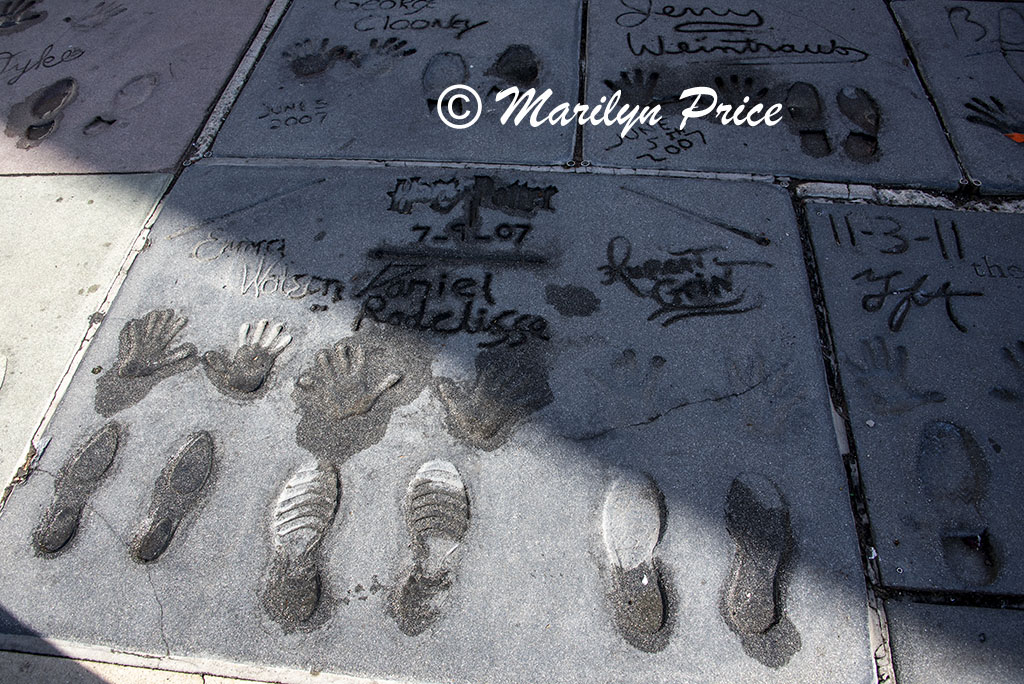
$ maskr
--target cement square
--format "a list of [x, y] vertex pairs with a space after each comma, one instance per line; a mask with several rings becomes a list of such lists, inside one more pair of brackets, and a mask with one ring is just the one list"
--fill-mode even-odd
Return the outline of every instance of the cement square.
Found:
[[[955, 189], [961, 176], [943, 132], [905, 51], [885, 3], [880, 0], [858, 0], [824, 10], [816, 0], [769, 4], [748, 1], [703, 3], [700, 9], [662, 1], [605, 0], [590, 3], [587, 103], [595, 104], [619, 89], [627, 103], [661, 105], [664, 118], [657, 124], [636, 127], [621, 139], [619, 129], [587, 125], [585, 133], [585, 158], [595, 163], [630, 167], [767, 174], [845, 182], [873, 182]], [[714, 89], [719, 104], [763, 106], [756, 116], [759, 123], [771, 105], [780, 104], [782, 121], [773, 127], [725, 125], [710, 116], [689, 120], [681, 131], [682, 111], [694, 99], [678, 102], [682, 91], [695, 86]], [[709, 106], [710, 96], [704, 96], [696, 110]]]
[[150, 0], [92, 2], [51, 0], [4, 3], [0, 17], [0, 114], [5, 135], [0, 140], [0, 173], [73, 173], [171, 170], [183, 156], [261, 21], [269, 0], [241, 0], [225, 4], [197, 0], [169, 3]]
[[960, 682], [964, 684], [1014, 684], [1024, 681], [1024, 616], [1018, 611], [932, 605], [889, 601], [886, 606], [892, 650], [898, 681], [902, 684], [930, 684], [934, 682]]
[[1021, 167], [1021, 153], [1024, 146], [1024, 8], [1010, 3], [988, 2], [940, 2], [932, 3], [896, 1], [892, 6], [909, 40], [928, 87], [935, 100], [946, 127], [971, 179], [980, 183], [981, 191], [989, 193], [1019, 193], [1024, 191], [1024, 172]]
[[1024, 397], [1024, 344], [1019, 322], [1024, 319], [1024, 254], [1020, 239], [1024, 215], [961, 212], [927, 209], [809, 203], [807, 209], [853, 429], [885, 585], [1024, 594], [1024, 535], [1016, 511], [1024, 476], [1017, 459], [1024, 446], [1021, 413]]
[[[576, 100], [578, 92], [581, 8], [579, 0], [552, 3], [522, 0], [483, 4], [466, 0], [341, 0], [331, 3], [295, 3], [288, 11], [219, 134], [213, 149], [214, 156], [309, 158], [343, 158], [535, 163], [562, 163], [572, 159], [575, 126], [530, 128], [500, 125], [499, 114], [505, 108], [494, 101], [494, 95], [508, 86], [552, 88], [560, 100]], [[477, 90], [484, 107], [477, 124], [457, 131], [444, 125], [436, 112], [437, 101], [449, 85], [466, 84]]]
[[27, 452], [28, 443], [89, 326], [91, 316], [99, 309], [136, 237], [170, 179], [167, 175], [132, 175], [0, 178], [0, 217], [4, 239], [0, 245], [0, 287], [6, 295], [0, 307], [0, 397], [0, 476], [6, 480]]
[[[0, 517], [0, 585], [8, 641], [26, 633], [132, 651], [219, 659], [408, 681], [832, 682], [869, 683], [873, 678], [862, 567], [830, 413], [801, 246], [788, 193], [769, 184], [517, 172], [233, 166], [200, 163], [179, 180], [52, 423], [53, 440], [29, 481], [14, 492]], [[299, 555], [288, 539], [294, 500], [307, 505]], [[71, 542], [59, 512], [87, 501]], [[177, 500], [163, 482], [188, 482]], [[181, 521], [168, 545], [158, 532]], [[422, 503], [422, 490], [442, 501]]]

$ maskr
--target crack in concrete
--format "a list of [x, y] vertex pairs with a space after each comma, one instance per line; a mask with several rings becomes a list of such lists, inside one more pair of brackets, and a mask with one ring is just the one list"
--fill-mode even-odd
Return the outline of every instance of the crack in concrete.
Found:
[[[164, 646], [164, 655], [170, 656], [169, 642], [167, 638], [164, 621], [164, 608], [157, 592], [156, 586], [153, 580], [150, 567], [144, 566], [148, 583], [153, 593], [154, 599], [158, 607], [158, 620], [161, 640]], [[87, 503], [82, 509], [91, 511], [103, 524], [109, 531], [115, 540], [124, 548], [126, 552], [130, 552], [130, 543], [119, 535], [114, 527], [98, 509]], [[40, 469], [35, 472], [45, 472]]]
[[580, 442], [590, 441], [601, 438], [611, 433], [619, 430], [643, 427], [650, 425], [671, 413], [687, 407], [708, 403], [715, 403], [740, 397], [752, 391], [767, 382], [776, 372], [767, 374], [755, 383], [738, 392], [690, 401], [685, 401], [675, 405], [642, 421], [609, 427], [596, 433], [573, 439], [573, 441]]
[[165, 656], [170, 656], [170, 649], [165, 629], [164, 618], [164, 608], [158, 594], [157, 589], [152, 577], [151, 568], [147, 566], [145, 568], [148, 582], [153, 593], [154, 600], [156, 601], [159, 611], [159, 625], [161, 640], [164, 645]]

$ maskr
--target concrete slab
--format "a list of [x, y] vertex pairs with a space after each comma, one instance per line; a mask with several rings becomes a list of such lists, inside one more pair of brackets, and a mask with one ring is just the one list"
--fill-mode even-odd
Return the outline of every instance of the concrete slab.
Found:
[[[115, 682], [119, 684], [206, 684], [202, 675], [167, 672], [55, 657], [31, 655], [11, 652], [0, 652], [0, 675], [6, 684], [36, 684], [41, 681], [64, 684], [101, 684]], [[237, 680], [222, 680], [226, 684]]]
[[[585, 157], [595, 163], [635, 167], [785, 175], [797, 178], [955, 188], [961, 177], [940, 126], [916, 76], [884, 1], [858, 0], [823, 14], [820, 3], [810, 0], [770, 5], [754, 2], [704, 3], [700, 10], [671, 3], [617, 0], [590, 4], [587, 101], [593, 104], [621, 89], [624, 100], [638, 104], [661, 104], [664, 116], [660, 123], [636, 128], [622, 139], [618, 130], [588, 125], [585, 135]], [[725, 125], [709, 116], [689, 121], [680, 132], [682, 104], [679, 95], [691, 86], [715, 89], [720, 104], [763, 104], [758, 121], [772, 104], [781, 104], [782, 121], [773, 127]], [[709, 95], [701, 100], [701, 108], [711, 102]]]
[[5, 484], [17, 463], [26, 453], [28, 443], [89, 326], [91, 317], [100, 307], [124, 259], [170, 179], [169, 175], [148, 175], [0, 178], [0, 207], [4, 238], [0, 248], [0, 286], [7, 295], [0, 311], [0, 366], [6, 366], [0, 386], [0, 470]]
[[886, 607], [893, 653], [898, 679], [902, 684], [929, 684], [935, 682], [962, 682], [966, 684], [1014, 684], [1024, 679], [1024, 617], [1018, 611], [887, 602]]
[[788, 194], [772, 185], [554, 174], [236, 167], [202, 164], [181, 178], [52, 423], [53, 440], [32, 478], [14, 492], [0, 518], [2, 607], [24, 632], [138, 652], [165, 653], [411, 681], [871, 682], [863, 576], [825, 390], [804, 264]]
[[0, 53], [0, 112], [5, 134], [0, 140], [0, 173], [53, 173], [155, 171], [172, 169], [184, 153], [263, 17], [268, 0], [248, 0], [215, 6], [198, 0], [170, 4], [155, 1], [82, 3], [71, 0], [49, 0], [45, 2], [6, 2], [0, 34], [3, 44]]
[[935, 99], [946, 126], [971, 178], [979, 182], [981, 191], [991, 193], [1019, 193], [1024, 191], [1024, 172], [1020, 167], [1021, 149], [1024, 145], [1024, 10], [1011, 4], [994, 2], [955, 2], [927, 3], [898, 1], [892, 5], [909, 39], [930, 91]]
[[1024, 480], [1016, 458], [1024, 446], [1020, 420], [1024, 350], [1017, 324], [1024, 315], [1024, 255], [1019, 247], [1024, 216], [812, 203], [808, 212], [836, 344], [885, 584], [910, 587], [1024, 593], [1024, 568], [1021, 552], [1024, 535], [1013, 512]]
[[[572, 159], [575, 127], [514, 128], [501, 126], [494, 94], [510, 85], [553, 89], [559, 99], [575, 101], [578, 92], [579, 46], [581, 1], [552, 3], [521, 0], [485, 5], [469, 0], [361, 0], [291, 6], [214, 144], [213, 155], [258, 157], [345, 158], [537, 163], [561, 163]], [[461, 83], [473, 87], [483, 100], [484, 112], [474, 127], [458, 130], [443, 125], [436, 112], [437, 100], [448, 86]]]

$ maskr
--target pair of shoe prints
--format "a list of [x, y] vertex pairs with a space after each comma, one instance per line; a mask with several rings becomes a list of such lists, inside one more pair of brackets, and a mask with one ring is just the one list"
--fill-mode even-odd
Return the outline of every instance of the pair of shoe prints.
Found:
[[[379, 363], [387, 347], [403, 349], [403, 345], [376, 345], [349, 340], [315, 352], [312, 365], [297, 376], [293, 396], [305, 417], [299, 426], [299, 442], [317, 455], [291, 470], [269, 513], [270, 559], [259, 593], [263, 611], [287, 632], [314, 629], [329, 617], [323, 608], [323, 541], [334, 521], [344, 488], [335, 464], [379, 438], [377, 434], [341, 453], [323, 430], [356, 422], [356, 430], [380, 432], [388, 420], [367, 421], [381, 400], [405, 383], [406, 399], [415, 396], [428, 381], [409, 364]], [[737, 546], [731, 569], [720, 596], [719, 613], [750, 655], [769, 667], [783, 666], [800, 647], [800, 637], [783, 610], [784, 586], [793, 549], [788, 507], [774, 483], [760, 475], [745, 473], [734, 479], [725, 504], [726, 529]], [[263, 320], [240, 327], [236, 352], [208, 351], [199, 358], [194, 344], [173, 345], [188, 321], [171, 310], [156, 310], [128, 322], [121, 331], [117, 364], [97, 381], [96, 412], [108, 417], [140, 401], [161, 380], [201, 364], [217, 391], [243, 402], [266, 394], [275, 361], [292, 341], [282, 325]], [[657, 549], [665, 521], [665, 499], [651, 477], [635, 472], [619, 475], [606, 493], [599, 530], [607, 559], [606, 586], [614, 624], [624, 640], [644, 652], [663, 650], [672, 631], [675, 595], [667, 569], [659, 561]], [[455, 464], [437, 458], [422, 464], [408, 484], [403, 507], [409, 542], [409, 558], [387, 600], [387, 611], [405, 635], [420, 635], [437, 620], [457, 577], [460, 545], [470, 526], [471, 506], [467, 488]], [[443, 377], [433, 387], [445, 407], [448, 432], [475, 448], [494, 450], [521, 421], [553, 400], [543, 363], [530, 344], [521, 349], [484, 350], [476, 357], [477, 380], [460, 384]], [[197, 515], [216, 477], [216, 447], [210, 433], [198, 430], [179, 442], [154, 486], [149, 510], [129, 545], [130, 555], [139, 563], [156, 562], [172, 543], [177, 529], [191, 512]], [[112, 470], [117, 453], [127, 439], [126, 429], [112, 419], [82, 444], [56, 475], [53, 498], [32, 538], [37, 554], [50, 557], [68, 550], [88, 501]], [[307, 424], [312, 415], [324, 419], [320, 426]]]

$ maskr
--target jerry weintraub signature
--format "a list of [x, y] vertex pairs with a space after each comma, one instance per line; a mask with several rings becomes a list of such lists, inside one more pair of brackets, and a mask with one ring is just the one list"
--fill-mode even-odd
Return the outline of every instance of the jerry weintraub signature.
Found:
[[[542, 125], [565, 126], [573, 124], [620, 127], [620, 137], [625, 137], [635, 125], [654, 125], [661, 121], [661, 105], [619, 104], [623, 93], [617, 89], [610, 97], [602, 96], [597, 105], [561, 103], [547, 109], [553, 90], [547, 89], [538, 95], [534, 87], [522, 91], [515, 85], [496, 93], [495, 102], [511, 99], [499, 121], [503, 126], [510, 121], [517, 126], [525, 121], [535, 128]], [[750, 103], [750, 96], [745, 96], [739, 105], [718, 104], [718, 93], [711, 87], [694, 87], [683, 90], [678, 100], [690, 103], [682, 110], [679, 130], [683, 130], [688, 121], [710, 115], [720, 120], [722, 124], [757, 126], [763, 123], [767, 126], [774, 126], [782, 120], [783, 104], [777, 103], [766, 107], [761, 103]], [[448, 87], [437, 101], [437, 113], [445, 125], [458, 129], [469, 127], [477, 121], [482, 110], [482, 103], [477, 92], [467, 85], [459, 84]]]

